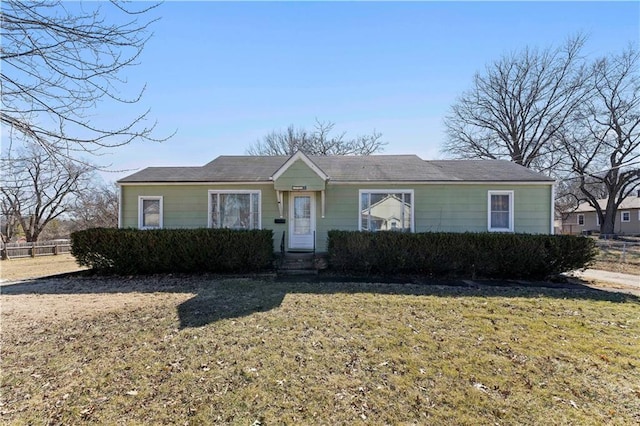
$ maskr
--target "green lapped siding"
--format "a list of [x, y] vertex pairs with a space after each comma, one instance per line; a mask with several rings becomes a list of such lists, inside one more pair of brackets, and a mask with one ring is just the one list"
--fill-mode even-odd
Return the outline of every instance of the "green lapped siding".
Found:
[[[551, 185], [479, 185], [475, 184], [371, 185], [367, 184], [349, 185], [333, 184], [329, 182], [326, 189], [325, 217], [323, 219], [320, 191], [316, 192], [316, 250], [326, 251], [327, 232], [332, 229], [359, 230], [359, 189], [414, 190], [414, 223], [416, 232], [487, 232], [488, 190], [509, 190], [514, 192], [514, 231], [520, 233], [549, 233], [551, 225]], [[288, 233], [289, 226], [288, 211], [289, 192], [284, 192], [282, 212], [287, 224], [277, 224], [273, 222], [279, 216], [276, 193], [273, 183], [258, 184], [224, 185], [125, 185], [121, 187], [122, 217], [121, 227], [138, 227], [138, 196], [163, 196], [163, 219], [165, 228], [192, 228], [208, 226], [208, 190], [261, 190], [262, 228], [274, 230], [274, 249], [279, 250], [283, 231]]]
[[306, 164], [301, 160], [297, 160], [287, 168], [287, 169], [274, 183], [275, 190], [291, 191], [293, 186], [305, 186], [307, 191], [317, 191], [325, 189], [325, 181], [319, 176]]
[[163, 196], [163, 228], [196, 228], [208, 226], [208, 190], [261, 190], [261, 219], [262, 227], [268, 229], [274, 229], [274, 220], [278, 213], [276, 195], [272, 184], [246, 184], [240, 185], [129, 185], [121, 185], [121, 227], [138, 227], [138, 196]]
[[507, 190], [514, 191], [514, 230], [518, 233], [538, 233], [549, 234], [551, 225], [551, 185], [545, 185], [371, 185], [362, 185], [329, 185], [326, 194], [326, 217], [321, 219], [319, 213], [317, 223], [317, 244], [319, 250], [326, 249], [327, 231], [332, 229], [359, 230], [359, 190], [379, 189], [400, 190], [414, 190], [414, 232], [487, 232], [488, 190]]

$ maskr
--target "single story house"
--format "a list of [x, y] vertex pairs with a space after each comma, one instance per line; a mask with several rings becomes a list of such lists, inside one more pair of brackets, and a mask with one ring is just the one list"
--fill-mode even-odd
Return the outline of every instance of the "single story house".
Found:
[[279, 250], [283, 237], [286, 251], [326, 250], [328, 231], [333, 229], [378, 231], [385, 230], [404, 232], [507, 232], [553, 234], [554, 180], [509, 161], [491, 160], [460, 160], [426, 161], [414, 155], [328, 156], [310, 156], [298, 152], [291, 156], [221, 156], [201, 167], [149, 167], [120, 180], [119, 227], [146, 228], [174, 228], [221, 227], [237, 229], [272, 229], [274, 233], [274, 249]]
[[[563, 217], [562, 232], [568, 234], [579, 234], [585, 232], [600, 232], [600, 221], [595, 208], [586, 202], [582, 202], [574, 211], [568, 213]], [[639, 196], [630, 196], [623, 200], [618, 209], [615, 220], [614, 229], [615, 233], [621, 235], [640, 235], [640, 193]], [[603, 210], [606, 208], [607, 199], [602, 199], [597, 202]]]

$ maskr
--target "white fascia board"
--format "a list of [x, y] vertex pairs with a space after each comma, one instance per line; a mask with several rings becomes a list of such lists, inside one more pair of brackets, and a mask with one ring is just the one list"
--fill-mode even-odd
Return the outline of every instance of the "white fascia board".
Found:
[[271, 180], [275, 181], [294, 163], [298, 160], [302, 161], [310, 168], [322, 179], [326, 182], [330, 177], [325, 173], [311, 160], [301, 151], [297, 151], [272, 175]]

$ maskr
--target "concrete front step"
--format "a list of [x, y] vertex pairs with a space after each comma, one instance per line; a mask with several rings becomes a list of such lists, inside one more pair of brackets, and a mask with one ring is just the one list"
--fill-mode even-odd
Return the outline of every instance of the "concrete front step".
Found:
[[281, 265], [282, 270], [283, 269], [314, 269], [314, 262], [312, 261], [306, 261], [302, 262], [298, 261], [292, 262], [288, 261], [284, 261]]
[[290, 276], [314, 275], [318, 275], [318, 271], [314, 269], [281, 269], [276, 273], [281, 276], [283, 275]]
[[287, 253], [282, 261], [278, 273], [280, 274], [293, 275], [314, 274], [318, 274], [315, 265], [315, 258], [313, 254], [305, 253]]

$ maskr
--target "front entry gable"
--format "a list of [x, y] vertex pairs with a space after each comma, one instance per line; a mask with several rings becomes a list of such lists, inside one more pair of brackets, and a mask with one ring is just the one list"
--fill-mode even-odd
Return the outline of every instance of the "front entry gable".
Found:
[[271, 178], [274, 183], [274, 189], [278, 191], [322, 191], [326, 189], [326, 181], [330, 178], [302, 152], [299, 151], [291, 157], [275, 172]]

